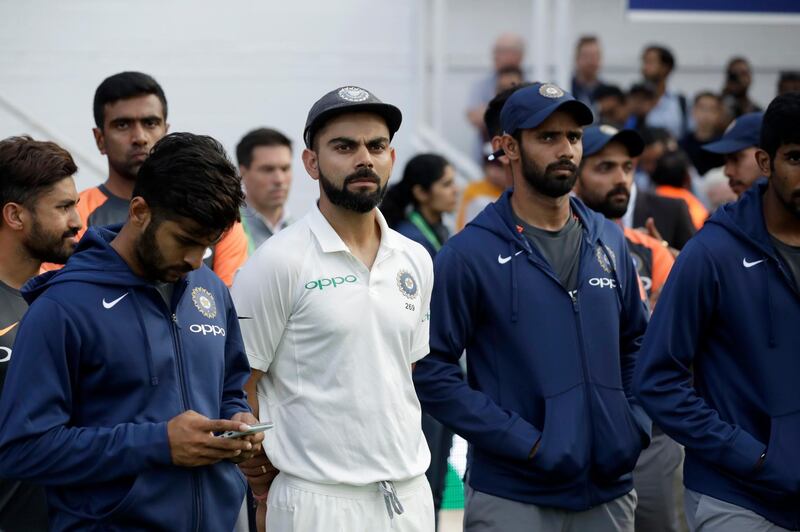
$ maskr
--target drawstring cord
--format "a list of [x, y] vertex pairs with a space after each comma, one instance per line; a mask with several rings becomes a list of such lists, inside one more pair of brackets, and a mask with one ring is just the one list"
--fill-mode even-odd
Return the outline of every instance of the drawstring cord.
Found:
[[404, 509], [397, 495], [393, 482], [389, 481], [379, 481], [379, 487], [383, 495], [389, 518], [393, 519], [395, 512], [398, 516], [404, 513]]

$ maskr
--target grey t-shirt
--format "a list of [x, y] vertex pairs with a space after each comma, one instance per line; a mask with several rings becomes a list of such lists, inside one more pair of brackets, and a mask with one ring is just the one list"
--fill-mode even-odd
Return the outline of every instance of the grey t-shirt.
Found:
[[775, 238], [771, 237], [774, 246], [785, 262], [789, 267], [795, 283], [795, 288], [800, 292], [800, 247], [793, 246], [786, 244]]
[[523, 235], [527, 237], [533, 246], [541, 253], [563, 285], [571, 293], [577, 289], [580, 250], [583, 228], [577, 217], [571, 215], [564, 227], [556, 231], [549, 231], [529, 225], [514, 214], [515, 221], [522, 229]]
[[171, 310], [172, 309], [171, 302], [175, 287], [175, 283], [168, 283], [156, 281], [153, 285], [160, 294], [165, 302], [167, 307]]

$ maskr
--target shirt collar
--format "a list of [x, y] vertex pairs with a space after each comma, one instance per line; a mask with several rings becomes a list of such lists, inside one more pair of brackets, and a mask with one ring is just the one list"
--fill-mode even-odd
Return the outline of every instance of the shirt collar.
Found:
[[[309, 225], [311, 230], [317, 239], [323, 251], [327, 253], [342, 251], [350, 251], [348, 247], [336, 232], [321, 212], [316, 203], [309, 213]], [[381, 237], [380, 248], [384, 247], [395, 250], [402, 248], [402, 243], [399, 235], [390, 229], [384, 217], [379, 209], [375, 208], [374, 210], [381, 232]]]

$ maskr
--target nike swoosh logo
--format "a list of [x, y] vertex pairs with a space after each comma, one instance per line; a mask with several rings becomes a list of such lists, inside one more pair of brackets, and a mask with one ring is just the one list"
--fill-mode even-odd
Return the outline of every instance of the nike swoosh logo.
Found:
[[238, 316], [238, 320], [249, 320], [253, 319], [253, 317], [245, 316]]
[[523, 251], [521, 250], [517, 252], [512, 256], [504, 257], [503, 256], [499, 254], [497, 259], [499, 264], [505, 264], [510, 261], [513, 257], [518, 255], [522, 253]]
[[750, 262], [745, 258], [743, 258], [743, 262], [742, 263], [745, 268], [750, 268], [762, 262], [766, 259], [757, 260], [757, 261]]
[[102, 303], [105, 309], [111, 309], [121, 300], [129, 294], [127, 292], [123, 294], [123, 295], [116, 299], [110, 302], [107, 302], [104, 297]]
[[0, 329], [0, 337], [4, 336], [6, 334], [14, 328], [19, 322], [14, 322], [14, 323], [2, 329]]

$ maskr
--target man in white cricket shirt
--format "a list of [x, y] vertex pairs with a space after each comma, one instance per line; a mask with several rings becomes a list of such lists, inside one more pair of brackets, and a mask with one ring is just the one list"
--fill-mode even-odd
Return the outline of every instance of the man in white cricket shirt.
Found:
[[[309, 112], [304, 133], [306, 147], [302, 157], [307, 173], [320, 184], [320, 202], [304, 218], [274, 236], [255, 252], [238, 274], [232, 290], [253, 374], [246, 387], [259, 419], [276, 423], [263, 444], [270, 462], [281, 472], [270, 486], [266, 504], [266, 529], [270, 532], [384, 531], [433, 532], [434, 524], [432, 495], [424, 474], [431, 458], [421, 430], [420, 408], [411, 378], [412, 365], [428, 353], [429, 304], [433, 278], [430, 255], [418, 244], [389, 229], [377, 206], [383, 197], [396, 156], [390, 143], [402, 120], [399, 109], [382, 101], [364, 89], [350, 86], [333, 90], [316, 102]], [[266, 496], [269, 463], [245, 468], [257, 500]]]

